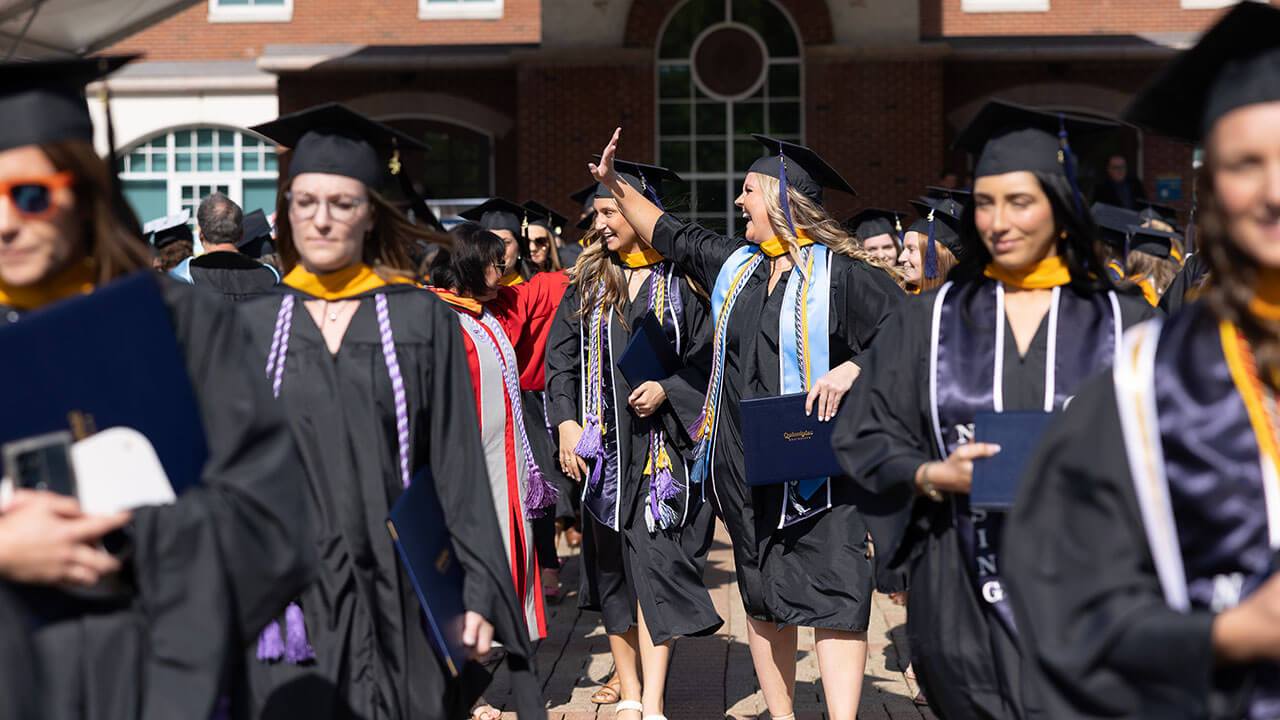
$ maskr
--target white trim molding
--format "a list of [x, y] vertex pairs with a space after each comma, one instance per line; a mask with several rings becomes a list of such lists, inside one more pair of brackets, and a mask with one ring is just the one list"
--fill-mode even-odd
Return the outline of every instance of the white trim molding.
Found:
[[504, 0], [418, 0], [418, 16], [420, 20], [487, 20], [502, 19], [504, 10]]
[[1050, 10], [1050, 0], [962, 0], [962, 11], [968, 13], [1021, 12], [1046, 12]]
[[252, 0], [247, 3], [239, 3], [227, 4], [221, 0], [208, 0], [208, 22], [213, 23], [271, 23], [290, 22], [292, 18], [294, 0], [285, 0], [281, 3], [259, 4]]

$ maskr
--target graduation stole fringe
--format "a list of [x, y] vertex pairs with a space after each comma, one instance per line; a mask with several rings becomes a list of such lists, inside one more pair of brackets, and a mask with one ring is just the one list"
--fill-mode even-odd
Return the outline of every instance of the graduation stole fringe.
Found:
[[[403, 487], [407, 488], [410, 482], [409, 465], [409, 424], [405, 386], [396, 351], [385, 294], [374, 295], [376, 314], [384, 360], [391, 380], [396, 418], [399, 468]], [[266, 662], [284, 660], [289, 663], [296, 664], [314, 660], [315, 654], [307, 638], [303, 612], [295, 599], [286, 609], [284, 637], [277, 621], [270, 622], [260, 633], [257, 651], [258, 660]], [[276, 320], [265, 373], [271, 382], [274, 397], [279, 397], [288, 350], [296, 296], [287, 294], [282, 299]]]
[[0, 282], [0, 304], [24, 311], [35, 309], [50, 303], [77, 295], [93, 292], [96, 275], [92, 262], [86, 259], [72, 264], [48, 279], [32, 286], [24, 287], [13, 286]]
[[526, 518], [534, 519], [544, 516], [548, 507], [553, 507], [558, 498], [558, 492], [543, 475], [534, 457], [525, 427], [516, 355], [500, 324], [492, 314], [484, 313], [478, 320], [466, 314], [459, 314], [462, 324], [483, 325], [485, 328], [475, 327], [471, 335], [484, 338], [501, 362], [504, 387], [512, 413], [515, 431], [525, 457], [527, 476], [524, 501]]

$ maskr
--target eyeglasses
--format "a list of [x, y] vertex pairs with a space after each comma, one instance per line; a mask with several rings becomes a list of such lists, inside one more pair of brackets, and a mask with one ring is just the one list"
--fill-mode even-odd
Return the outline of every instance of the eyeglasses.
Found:
[[500, 274], [504, 274], [506, 271], [506, 266], [504, 262], [496, 262], [491, 264], [491, 267], [498, 271]]
[[321, 199], [309, 194], [289, 192], [285, 196], [287, 201], [290, 215], [298, 219], [306, 220], [314, 217], [322, 203], [326, 205], [328, 217], [337, 222], [345, 224], [353, 222], [356, 218], [358, 209], [368, 200], [346, 196], [339, 196]]
[[548, 244], [548, 238], [535, 238], [531, 239], [531, 243], [539, 247], [546, 247]]
[[52, 197], [55, 192], [72, 186], [75, 181], [74, 175], [69, 170], [50, 175], [0, 180], [0, 196], [7, 196], [21, 215], [33, 219], [46, 219], [54, 214], [57, 208], [52, 204]]

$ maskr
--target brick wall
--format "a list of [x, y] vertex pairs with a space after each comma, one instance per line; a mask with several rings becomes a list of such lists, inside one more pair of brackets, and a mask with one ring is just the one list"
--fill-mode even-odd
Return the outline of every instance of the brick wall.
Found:
[[108, 52], [144, 52], [147, 60], [189, 60], [252, 59], [261, 55], [264, 46], [275, 44], [303, 45], [308, 44], [349, 43], [369, 45], [400, 45], [538, 43], [541, 38], [541, 0], [504, 0], [504, 16], [498, 20], [419, 20], [417, 0], [364, 0], [354, 3], [349, 0], [294, 0], [292, 21], [285, 23], [210, 23], [207, 2], [202, 2], [113, 46]]
[[1049, 12], [975, 13], [962, 11], [962, 0], [920, 0], [921, 37], [956, 36], [1132, 34], [1150, 32], [1198, 32], [1208, 27], [1223, 10], [1183, 10], [1180, 0], [1050, 0]]
[[826, 193], [826, 207], [836, 218], [843, 218], [862, 207], [881, 207], [908, 210], [907, 201], [923, 193], [925, 185], [934, 184], [942, 168], [943, 116], [942, 67], [938, 60], [882, 60], [810, 58], [806, 66], [806, 135], [812, 147], [842, 174], [859, 193], [856, 200], [838, 192]]

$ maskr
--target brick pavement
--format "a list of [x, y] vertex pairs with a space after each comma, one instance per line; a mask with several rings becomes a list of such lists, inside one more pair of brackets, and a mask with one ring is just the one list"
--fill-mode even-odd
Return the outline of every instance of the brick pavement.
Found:
[[[723, 526], [718, 523], [715, 541], [709, 556], [705, 579], [725, 624], [715, 635], [702, 638], [681, 638], [675, 642], [667, 686], [666, 709], [670, 720], [702, 720], [713, 718], [752, 720], [769, 717], [755, 678], [746, 638], [746, 617], [736, 585], [732, 552]], [[579, 557], [575, 552], [567, 556], [561, 575], [566, 595], [558, 605], [548, 605], [548, 637], [537, 644], [536, 661], [548, 707], [548, 720], [613, 720], [614, 705], [596, 706], [588, 698], [612, 670], [607, 639], [596, 613], [580, 611], [577, 607]], [[918, 687], [902, 673], [905, 644], [905, 610], [878, 593], [874, 598], [868, 637], [869, 654], [859, 715], [860, 720], [934, 720], [933, 714], [912, 704]], [[826, 720], [812, 630], [800, 631], [795, 710], [798, 720]], [[507, 700], [505, 671], [500, 669], [487, 697], [500, 708]], [[502, 720], [515, 720], [514, 712], [504, 712]]]

